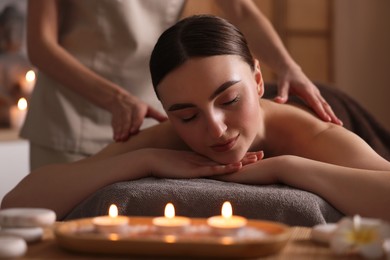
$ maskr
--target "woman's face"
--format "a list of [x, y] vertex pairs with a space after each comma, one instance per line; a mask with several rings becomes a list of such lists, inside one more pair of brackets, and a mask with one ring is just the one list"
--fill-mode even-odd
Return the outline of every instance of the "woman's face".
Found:
[[220, 55], [210, 57], [192, 58], [166, 76], [158, 86], [158, 92], [162, 103], [173, 126], [179, 135], [192, 150], [213, 160], [225, 164], [240, 161], [245, 154], [250, 148], [257, 134], [262, 127], [261, 121], [262, 112], [259, 105], [259, 97], [263, 92], [263, 88], [260, 70], [257, 63], [255, 72], [251, 70], [248, 64], [242, 61], [237, 55]]

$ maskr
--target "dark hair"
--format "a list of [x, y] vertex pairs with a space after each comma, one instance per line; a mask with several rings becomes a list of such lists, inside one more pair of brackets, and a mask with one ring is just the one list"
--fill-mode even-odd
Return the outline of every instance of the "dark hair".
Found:
[[242, 33], [233, 25], [226, 20], [217, 16], [207, 15], [194, 15], [180, 21], [165, 31], [159, 38], [152, 52], [149, 66], [153, 85], [155, 92], [158, 97], [157, 86], [167, 74], [184, 63], [189, 59], [193, 57], [204, 57], [218, 55], [238, 55], [254, 70], [254, 61], [246, 40]]

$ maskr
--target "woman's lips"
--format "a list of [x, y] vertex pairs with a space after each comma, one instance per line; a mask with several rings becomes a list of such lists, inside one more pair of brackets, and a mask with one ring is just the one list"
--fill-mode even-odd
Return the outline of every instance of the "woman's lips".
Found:
[[228, 151], [232, 149], [236, 143], [239, 136], [238, 134], [236, 137], [229, 139], [226, 141], [222, 143], [219, 143], [215, 145], [212, 145], [211, 147], [214, 151], [219, 152], [224, 152]]

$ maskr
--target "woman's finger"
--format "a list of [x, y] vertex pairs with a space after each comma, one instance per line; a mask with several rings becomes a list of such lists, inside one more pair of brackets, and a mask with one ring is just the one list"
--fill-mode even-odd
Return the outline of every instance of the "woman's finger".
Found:
[[264, 158], [264, 152], [262, 151], [258, 151], [256, 152], [248, 152], [241, 161], [243, 165], [251, 164], [252, 163], [256, 162]]

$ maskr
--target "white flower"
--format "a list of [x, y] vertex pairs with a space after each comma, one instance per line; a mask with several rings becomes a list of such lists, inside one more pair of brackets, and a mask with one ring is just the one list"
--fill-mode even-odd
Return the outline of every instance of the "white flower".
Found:
[[330, 242], [331, 249], [336, 253], [341, 254], [346, 253], [350, 251], [354, 251], [359, 253], [366, 258], [379, 258], [384, 254], [383, 245], [385, 238], [390, 237], [390, 229], [389, 225], [378, 219], [362, 218], [357, 215], [352, 218], [344, 218], [339, 222]]
[[385, 251], [387, 255], [387, 259], [390, 260], [390, 239], [386, 239], [383, 245], [384, 251]]

